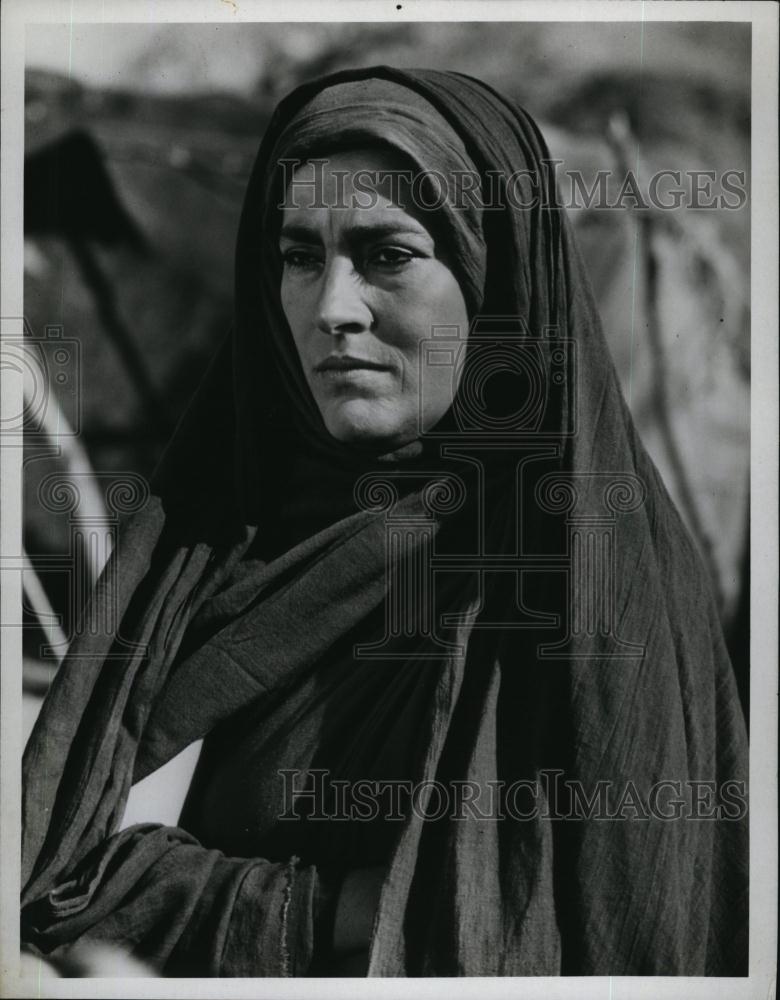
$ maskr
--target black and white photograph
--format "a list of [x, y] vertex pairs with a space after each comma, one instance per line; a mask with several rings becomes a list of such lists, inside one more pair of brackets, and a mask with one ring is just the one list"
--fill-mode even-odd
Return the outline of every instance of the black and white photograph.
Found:
[[0, 996], [773, 997], [777, 942], [777, 9], [760, 3], [290, 2], [9, 2], [3, 6], [2, 293], [2, 675]]

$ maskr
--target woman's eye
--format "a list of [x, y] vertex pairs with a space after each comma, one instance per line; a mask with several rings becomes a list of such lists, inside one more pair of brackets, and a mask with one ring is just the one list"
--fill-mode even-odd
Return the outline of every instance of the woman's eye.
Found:
[[366, 262], [371, 266], [378, 267], [388, 270], [398, 270], [410, 262], [414, 259], [414, 254], [410, 251], [406, 249], [395, 247], [382, 247], [369, 254]]
[[290, 249], [282, 253], [282, 260], [285, 267], [296, 270], [305, 270], [314, 268], [320, 265], [321, 262], [317, 255], [311, 252], [299, 249]]

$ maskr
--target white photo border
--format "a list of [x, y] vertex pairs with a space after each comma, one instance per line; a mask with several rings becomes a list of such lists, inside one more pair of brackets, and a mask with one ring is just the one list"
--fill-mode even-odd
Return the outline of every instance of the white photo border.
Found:
[[[0, 562], [0, 605], [2, 672], [0, 780], [0, 996], [71, 997], [322, 997], [464, 997], [563, 1000], [596, 997], [612, 1000], [662, 1000], [675, 997], [737, 1000], [773, 997], [776, 971], [777, 911], [778, 392], [778, 5], [760, 2], [594, 0], [590, 3], [542, 0], [285, 0], [170, 0], [142, 3], [131, 0], [7, 0], [2, 4], [2, 132], [0, 194], [2, 222], [2, 278], [0, 304], [3, 339], [20, 337], [23, 309], [23, 194], [25, 30], [35, 24], [203, 23], [284, 22], [503, 21], [589, 22], [608, 21], [730, 21], [752, 23], [751, 168], [751, 487], [750, 780], [750, 976], [731, 979], [674, 977], [599, 977], [397, 980], [363, 979], [87, 979], [19, 978], [19, 906], [21, 710], [21, 572]], [[21, 552], [22, 457], [20, 448], [1, 448], [0, 453], [0, 554]], [[3, 417], [21, 412], [20, 378], [2, 365], [0, 401]]]

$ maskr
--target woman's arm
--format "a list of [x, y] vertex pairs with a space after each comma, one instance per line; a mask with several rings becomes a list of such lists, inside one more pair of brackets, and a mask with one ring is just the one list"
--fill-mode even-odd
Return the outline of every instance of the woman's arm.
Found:
[[324, 902], [320, 910], [315, 932], [317, 939], [317, 971], [327, 972], [329, 976], [366, 976], [368, 968], [368, 957], [374, 922], [385, 872], [384, 868], [374, 867], [350, 871]]
[[333, 930], [333, 954], [338, 958], [353, 952], [368, 949], [385, 871], [381, 866], [354, 870], [348, 873], [341, 885], [336, 905]]

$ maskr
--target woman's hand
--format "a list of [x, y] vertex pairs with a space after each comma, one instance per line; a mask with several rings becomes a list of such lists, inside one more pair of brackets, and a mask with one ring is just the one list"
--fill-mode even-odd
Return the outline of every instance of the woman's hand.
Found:
[[383, 867], [374, 867], [353, 870], [347, 874], [342, 883], [336, 904], [333, 933], [333, 954], [336, 959], [358, 952], [367, 951], [370, 943], [373, 925], [385, 872]]
[[41, 978], [152, 977], [160, 975], [158, 971], [130, 955], [123, 949], [114, 945], [98, 942], [75, 944], [57, 958], [42, 959], [29, 952], [21, 952], [21, 973], [22, 979], [36, 984]]

